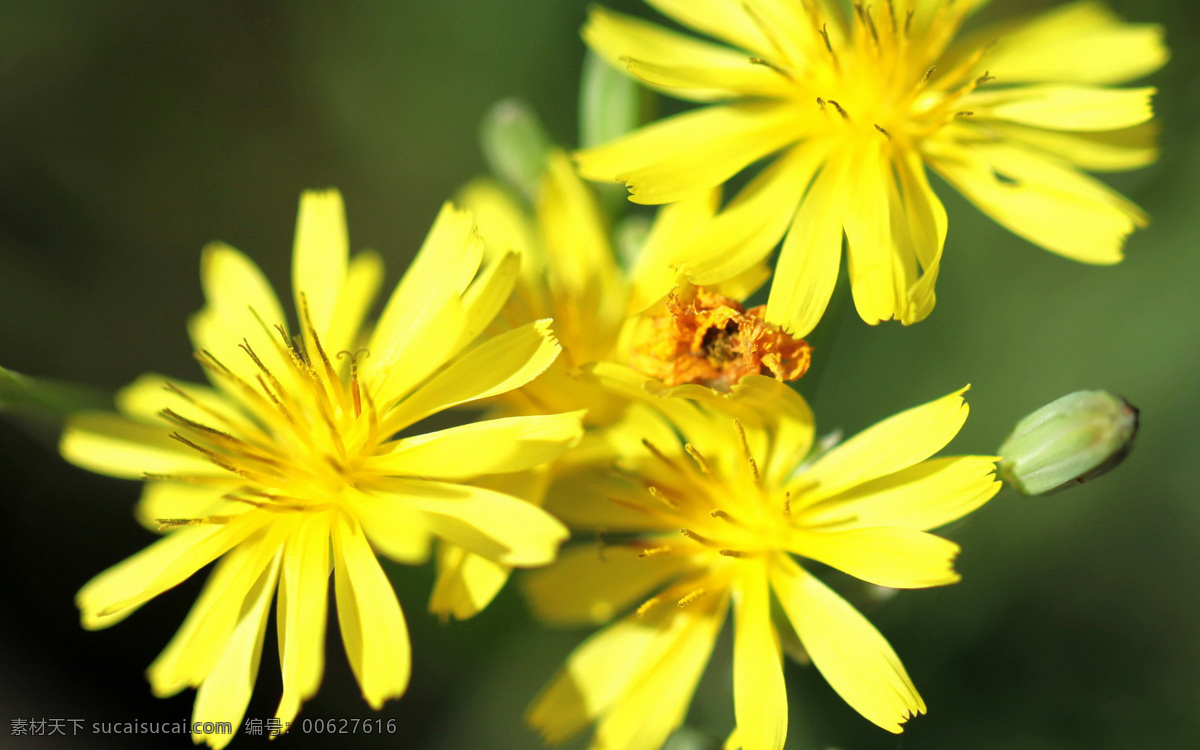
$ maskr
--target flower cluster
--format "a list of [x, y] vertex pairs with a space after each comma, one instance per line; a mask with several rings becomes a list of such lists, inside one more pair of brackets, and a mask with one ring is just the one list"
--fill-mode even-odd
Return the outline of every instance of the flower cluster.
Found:
[[[802, 653], [852, 708], [894, 733], [927, 707], [890, 644], [836, 589], [850, 578], [898, 590], [956, 583], [957, 543], [929, 532], [978, 509], [999, 491], [994, 455], [939, 455], [966, 421], [965, 388], [885, 419], [843, 442], [817, 440], [810, 406], [790, 385], [826, 354], [804, 340], [823, 317], [839, 274], [844, 241], [853, 302], [864, 321], [918, 322], [932, 312], [949, 221], [926, 173], [931, 169], [1011, 231], [1054, 252], [1089, 263], [1116, 263], [1127, 235], [1147, 220], [1138, 208], [1083, 171], [1135, 169], [1156, 158], [1148, 88], [1113, 87], [1155, 70], [1167, 59], [1158, 27], [1124, 24], [1094, 2], [1077, 2], [1026, 21], [964, 27], [981, 2], [900, 0], [848, 8], [827, 0], [647, 0], [662, 13], [719, 44], [597, 7], [582, 32], [592, 50], [652, 89], [704, 104], [573, 155], [550, 147], [532, 161], [536, 184], [522, 196], [491, 177], [472, 182], [441, 210], [410, 268], [373, 317], [383, 272], [378, 254], [350, 252], [342, 198], [331, 190], [301, 197], [292, 265], [293, 318], [252, 260], [224, 244], [205, 248], [200, 272], [207, 303], [190, 321], [189, 334], [207, 385], [147, 374], [117, 394], [117, 412], [77, 412], [64, 427], [60, 453], [79, 467], [145, 483], [136, 517], [162, 538], [87, 582], [76, 597], [85, 628], [107, 628], [212, 563], [207, 582], [186, 620], [147, 673], [159, 697], [195, 687], [194, 722], [241, 722], [250, 700], [274, 600], [283, 688], [276, 716], [286, 727], [321, 684], [330, 585], [342, 641], [365, 700], [374, 708], [406, 692], [412, 657], [404, 616], [380, 558], [410, 566], [438, 560], [429, 610], [444, 617], [470, 618], [492, 602], [515, 568], [530, 568], [522, 587], [537, 618], [551, 625], [598, 626], [534, 701], [526, 719], [553, 744], [595, 725], [593, 748], [659, 748], [682, 722], [726, 618], [732, 620], [733, 725], [726, 748], [778, 750], [785, 744], [788, 713], [784, 655]], [[614, 250], [613, 219], [582, 178], [627, 182], [635, 203], [662, 205], [622, 262]], [[422, 420], [465, 404], [484, 411], [476, 421], [429, 432]], [[724, 204], [720, 187], [737, 174], [750, 179]], [[774, 275], [765, 306], [748, 301]], [[195, 736], [221, 748], [232, 735]]]

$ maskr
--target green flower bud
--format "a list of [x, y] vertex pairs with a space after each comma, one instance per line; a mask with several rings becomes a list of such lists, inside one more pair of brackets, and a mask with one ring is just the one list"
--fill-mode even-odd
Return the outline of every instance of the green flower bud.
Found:
[[611, 66], [595, 52], [589, 51], [585, 57], [580, 84], [579, 109], [580, 147], [587, 148], [607, 143], [637, 128], [644, 120], [643, 88], [634, 78]]
[[1059, 491], [1102, 475], [1120, 464], [1131, 450], [1139, 425], [1138, 410], [1122, 398], [1105, 391], [1078, 391], [1063, 397], [1035, 411], [1020, 421], [998, 451], [1003, 460], [999, 463], [1000, 476], [1023, 495], [1038, 495]]
[[[589, 50], [584, 59], [579, 91], [579, 144], [582, 149], [608, 143], [634, 130], [650, 118], [651, 93], [625, 71], [613, 67], [598, 54]], [[610, 215], [618, 215], [628, 207], [628, 192], [623, 184], [617, 182], [597, 183], [592, 186]]]
[[524, 102], [514, 99], [505, 99], [495, 104], [485, 116], [480, 129], [481, 148], [486, 162], [495, 175], [530, 199], [535, 195], [546, 167], [546, 158], [552, 146], [552, 142], [534, 111]]

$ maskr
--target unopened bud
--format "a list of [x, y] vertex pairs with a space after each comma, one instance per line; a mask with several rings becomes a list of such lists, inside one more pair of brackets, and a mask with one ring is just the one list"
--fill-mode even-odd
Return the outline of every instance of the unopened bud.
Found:
[[635, 129], [643, 122], [644, 90], [635, 79], [624, 71], [614, 68], [597, 53], [590, 51], [585, 56], [580, 83], [579, 108], [580, 147], [587, 148], [607, 143]]
[[552, 142], [537, 116], [529, 105], [517, 99], [505, 99], [495, 104], [485, 116], [480, 131], [481, 144], [484, 157], [493, 173], [528, 198], [532, 198], [535, 194], [546, 168], [546, 158], [552, 146]]
[[1037, 495], [1055, 492], [1100, 476], [1119, 465], [1130, 452], [1138, 427], [1138, 410], [1122, 398], [1105, 391], [1079, 391], [1063, 397], [1037, 410], [1021, 420], [999, 450], [1002, 460], [999, 465], [1001, 477], [1024, 495]]

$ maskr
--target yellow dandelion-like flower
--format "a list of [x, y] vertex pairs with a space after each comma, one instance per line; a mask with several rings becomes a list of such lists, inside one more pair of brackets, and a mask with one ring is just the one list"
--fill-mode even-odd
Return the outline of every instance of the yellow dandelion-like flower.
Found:
[[833, 292], [845, 235], [853, 297], [860, 316], [871, 325], [892, 318], [911, 324], [930, 314], [947, 228], [946, 213], [927, 180], [927, 165], [1003, 226], [1037, 245], [1082, 262], [1105, 264], [1119, 262], [1125, 237], [1148, 220], [1139, 208], [1081, 170], [1116, 171], [1142, 167], [1156, 158], [1150, 101], [1154, 88], [1112, 88], [1156, 70], [1167, 58], [1159, 26], [1124, 24], [1096, 2], [1076, 2], [1032, 19], [957, 33], [979, 1], [898, 0], [846, 7], [830, 0], [646, 0], [679, 23], [733, 45], [715, 44], [600, 8], [592, 12], [583, 34], [595, 51], [654, 88], [683, 99], [718, 103], [663, 120], [613, 142], [577, 154], [584, 177], [626, 181], [636, 203], [668, 203], [721, 183], [763, 157], [776, 157], [730, 204], [682, 269], [694, 283], [704, 284], [760, 261], [784, 237], [766, 317], [801, 337], [817, 324]]
[[520, 389], [497, 397], [491, 403], [503, 414], [525, 414], [588, 408], [588, 424], [610, 423], [621, 414], [623, 400], [570, 376], [584, 363], [611, 358], [627, 315], [632, 285], [618, 264], [610, 242], [608, 225], [589, 187], [577, 175], [567, 156], [558, 151], [550, 153], [532, 212], [498, 183], [484, 177], [465, 186], [457, 200], [475, 215], [490, 255], [517, 252], [521, 260], [518, 280], [510, 300], [497, 319], [497, 328], [515, 328], [534, 320], [549, 318], [564, 352], [541, 378]]
[[510, 327], [550, 317], [564, 352], [545, 375], [524, 388], [494, 399], [509, 413], [536, 413], [588, 407], [588, 424], [608, 425], [621, 415], [627, 400], [579, 375], [583, 366], [598, 361], [622, 362], [670, 385], [691, 382], [727, 387], [745, 374], [759, 371], [786, 379], [798, 378], [807, 367], [807, 346], [762, 320], [760, 309], [745, 311], [738, 301], [752, 294], [770, 275], [766, 267], [758, 263], [737, 275], [717, 280], [709, 288], [697, 289], [677, 272], [689, 248], [713, 221], [717, 197], [714, 191], [663, 208], [652, 223], [637, 258], [627, 271], [619, 266], [609, 238], [610, 228], [591, 190], [581, 181], [565, 153], [551, 152], [532, 217], [504, 188], [489, 180], [475, 181], [464, 190], [460, 201], [474, 213], [493, 253], [515, 248], [522, 257], [521, 275], [511, 301], [501, 316]]
[[[329, 578], [332, 569], [341, 636], [364, 697], [373, 708], [404, 693], [410, 677], [410, 645], [402, 611], [375, 553], [408, 564], [423, 562], [435, 536], [507, 565], [536, 566], [551, 561], [568, 531], [538, 507], [486, 487], [488, 476], [521, 471], [554, 458], [581, 437], [581, 413], [497, 419], [410, 437], [397, 433], [437, 411], [521, 387], [547, 368], [560, 350], [543, 320], [475, 344], [511, 292], [517, 258], [509, 255], [481, 270], [484, 248], [468, 213], [447, 205], [369, 336], [363, 319], [379, 288], [383, 268], [377, 254], [361, 253], [350, 260], [342, 197], [333, 191], [302, 196], [292, 270], [300, 333], [293, 337], [277, 296], [256, 266], [240, 252], [224, 245], [211, 245], [203, 254], [202, 279], [208, 304], [190, 321], [191, 339], [213, 388], [148, 374], [118, 394], [119, 414], [91, 413], [72, 418], [64, 432], [60, 452], [76, 465], [112, 476], [147, 480], [137, 515], [146, 525], [168, 532], [161, 540], [90, 580], [76, 596], [85, 628], [106, 628], [219, 558], [202, 593], [178, 633], [147, 671], [153, 692], [163, 697], [197, 687], [194, 721], [241, 723], [257, 673], [270, 602], [278, 589], [277, 618], [284, 692], [276, 716], [287, 726], [321, 682]], [[233, 737], [228, 734], [194, 737], [220, 748]]]
[[[682, 386], [631, 410], [625, 422], [609, 431], [620, 476], [596, 476], [610, 502], [581, 501], [552, 507], [574, 528], [603, 530], [602, 542], [569, 547], [552, 567], [532, 573], [526, 580], [534, 611], [547, 622], [571, 625], [603, 623], [634, 608], [583, 642], [536, 701], [526, 718], [552, 742], [564, 740], [596, 721], [595, 748], [657, 749], [681, 722], [731, 604], [733, 612], [733, 683], [736, 729], [727, 746], [761, 750], [783, 748], [787, 723], [787, 702], [780, 649], [793, 633], [830, 685], [864, 717], [893, 733], [926, 707], [893, 650], [875, 628], [850, 605], [796, 561], [806, 557], [883, 587], [920, 588], [955, 583], [957, 544], [926, 532], [976, 510], [998, 491], [993, 456], [930, 457], [953, 439], [968, 415], [961, 391], [894, 416], [803, 464], [813, 442], [814, 424], [806, 402], [783, 383], [753, 374], [725, 396], [699, 386]], [[596, 373], [617, 388], [640, 389], [643, 380], [609, 365]], [[772, 614], [772, 595], [781, 606], [780, 617]]]
[[[532, 212], [492, 179], [475, 180], [463, 190], [459, 200], [475, 214], [490, 253], [498, 256], [514, 249], [522, 259], [514, 293], [498, 319], [498, 329], [518, 327], [536, 319], [551, 318], [563, 353], [542, 376], [522, 388], [497, 395], [488, 402], [495, 415], [528, 415], [587, 409], [586, 426], [600, 429], [619, 420], [630, 402], [628, 397], [603, 386], [588, 375], [585, 367], [596, 362], [629, 362], [645, 376], [673, 385], [690, 382], [727, 388], [747, 373], [765, 372], [784, 379], [798, 378], [807, 369], [809, 348], [761, 320], [761, 310], [744, 311], [736, 300], [751, 294], [768, 276], [760, 264], [709, 289], [696, 290], [674, 270], [688, 244], [713, 219], [716, 192], [661, 208], [631, 269], [622, 269], [615, 260], [608, 224], [590, 188], [579, 177], [564, 152], [550, 152]], [[492, 600], [509, 577], [510, 567], [445, 543], [439, 549], [438, 577], [429, 608], [442, 616], [469, 617]], [[503, 476], [504, 490], [540, 505], [548, 493], [588, 494], [588, 478], [576, 476], [578, 468], [611, 463], [611, 450], [595, 428], [578, 445], [552, 465]], [[688, 303], [678, 302], [672, 291], [694, 297]]]

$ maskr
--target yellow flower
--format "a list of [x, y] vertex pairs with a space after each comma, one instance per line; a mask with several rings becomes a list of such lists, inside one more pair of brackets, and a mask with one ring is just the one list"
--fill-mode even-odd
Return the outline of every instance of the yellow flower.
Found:
[[[330, 570], [343, 643], [366, 701], [375, 708], [405, 692], [410, 673], [410, 646], [402, 610], [374, 552], [410, 565], [427, 559], [432, 538], [439, 537], [506, 565], [535, 566], [549, 562], [568, 533], [561, 524], [533, 505], [465, 480], [524, 470], [554, 458], [581, 436], [580, 413], [492, 420], [410, 437], [396, 437], [400, 431], [442, 409], [516, 389], [546, 369], [560, 350], [543, 320], [472, 345], [509, 296], [517, 258], [508, 255], [481, 271], [483, 248], [469, 214], [447, 205], [368, 337], [363, 320], [379, 288], [383, 265], [373, 252], [349, 258], [342, 199], [332, 192], [306, 193], [301, 200], [292, 271], [300, 334], [291, 336], [279, 299], [256, 266], [239, 251], [219, 244], [206, 248], [201, 269], [207, 304], [190, 322], [191, 338], [213, 388], [148, 374], [118, 394], [119, 414], [91, 413], [70, 420], [60, 450], [74, 464], [112, 476], [147, 480], [137, 516], [146, 524], [168, 533], [161, 540], [90, 580], [76, 596], [85, 628], [106, 628], [219, 558], [206, 586], [180, 630], [147, 672], [154, 694], [164, 697], [195, 686], [194, 720], [241, 723], [257, 672], [269, 606], [276, 590], [283, 695], [276, 716], [288, 725], [321, 681]], [[219, 748], [233, 735], [195, 736]]]
[[[624, 271], [616, 262], [607, 221], [589, 187], [579, 178], [565, 153], [551, 151], [531, 212], [500, 185], [488, 178], [474, 181], [463, 190], [459, 201], [473, 212], [486, 240], [488, 253], [497, 256], [515, 249], [522, 260], [513, 296], [498, 318], [500, 329], [520, 326], [537, 319], [551, 318], [564, 352], [543, 375], [522, 388], [497, 395], [489, 401], [493, 414], [509, 416], [587, 409], [586, 425], [596, 429], [620, 420], [630, 399], [590, 379], [585, 366], [602, 361], [631, 363], [649, 378], [662, 378], [666, 383], [697, 382], [726, 388], [747, 372], [768, 372], [782, 378], [798, 378], [808, 366], [808, 345], [784, 335], [752, 314], [745, 315], [736, 300], [694, 288], [674, 270], [688, 244], [711, 221], [716, 202], [714, 192], [661, 209], [632, 268]], [[469, 617], [490, 602], [508, 578], [510, 567], [445, 543], [439, 549], [438, 577], [429, 609], [443, 616]], [[552, 465], [503, 476], [503, 489], [540, 506], [547, 494], [590, 492], [586, 478], [576, 477], [578, 468], [611, 463], [611, 450], [593, 428], [576, 447]], [[708, 300], [717, 317], [703, 326], [672, 309], [673, 290]], [[738, 299], [750, 295], [768, 275], [764, 266], [756, 265], [735, 278], [725, 279], [713, 288]]]
[[[665, 377], [667, 384], [719, 379], [726, 363], [736, 376], [761, 370], [790, 379], [801, 375], [807, 364], [807, 347], [743, 310], [738, 301], [752, 294], [769, 276], [765, 266], [755, 263], [739, 274], [717, 279], [709, 289], [696, 289], [676, 272], [688, 249], [711, 223], [716, 206], [716, 193], [712, 191], [660, 209], [630, 270], [621, 269], [609, 240], [610, 228], [590, 189], [580, 179], [564, 153], [551, 152], [532, 217], [508, 192], [490, 180], [477, 180], [464, 190], [460, 201], [475, 214], [492, 253], [516, 249], [523, 261], [513, 297], [501, 316], [510, 327], [548, 316], [564, 352], [545, 375], [524, 388], [494, 399], [509, 413], [543, 413], [554, 410], [588, 408], [588, 424], [609, 425], [623, 413], [626, 400], [580, 376], [582, 366], [599, 361], [630, 363], [652, 378], [675, 372], [680, 356], [694, 359], [721, 353], [703, 350], [704, 338], [684, 310], [694, 299], [721, 319], [721, 326], [755, 324], [755, 336], [737, 342], [738, 357], [729, 352], [710, 369], [695, 368], [696, 377]], [[670, 300], [673, 293], [685, 300]]]
[[766, 317], [799, 337], [809, 333], [823, 314], [836, 280], [844, 233], [854, 302], [867, 323], [895, 318], [909, 325], [933, 310], [935, 284], [947, 229], [945, 210], [927, 181], [926, 164], [1002, 225], [1035, 244], [1079, 261], [1106, 264], [1118, 262], [1125, 236], [1148, 220], [1140, 209], [1081, 170], [1116, 171], [1142, 167], [1156, 158], [1149, 88], [1110, 88], [1158, 69], [1167, 57], [1158, 25], [1125, 25], [1096, 2], [1077, 2], [1033, 18], [955, 35], [979, 1], [900, 0], [856, 5], [850, 14], [832, 0], [646, 0], [675, 21], [733, 45], [714, 44], [600, 8], [593, 11], [583, 34], [595, 51], [651, 87], [680, 98], [716, 104], [669, 118], [576, 156], [585, 178], [626, 181], [636, 203], [669, 203], [723, 182], [763, 157], [776, 157], [730, 204], [680, 270], [695, 284], [705, 284], [760, 261], [784, 237]]
[[[550, 507], [575, 528], [603, 531], [601, 543], [569, 547], [552, 567], [532, 573], [525, 581], [536, 614], [547, 622], [568, 625], [603, 623], [642, 603], [583, 642], [536, 701], [526, 718], [552, 742], [561, 741], [597, 721], [593, 747], [657, 749], [681, 722], [731, 603], [733, 610], [733, 683], [736, 730], [727, 746], [758, 750], [782, 748], [786, 734], [787, 710], [780, 646], [796, 637], [830, 685], [865, 718], [892, 732], [926, 707], [890, 646], [864, 617], [796, 561], [796, 557], [814, 560], [876, 585], [919, 589], [958, 581], [952, 564], [959, 545], [926, 532], [975, 510], [995, 494], [994, 456], [954, 456], [931, 459], [960, 429], [968, 413], [960, 391], [886, 419], [820, 456], [808, 458], [815, 428], [807, 404], [785, 384], [754, 374], [725, 396], [695, 385], [659, 391], [609, 432], [620, 476], [596, 476], [594, 496]], [[642, 380], [611, 366], [602, 366], [596, 375], [625, 390], [641, 389]], [[772, 594], [782, 608], [780, 617], [772, 616]]]
[[530, 414], [586, 408], [588, 424], [605, 424], [620, 416], [624, 401], [572, 376], [581, 364], [611, 358], [627, 315], [632, 284], [617, 263], [610, 241], [608, 224], [589, 187], [576, 174], [568, 158], [557, 150], [549, 155], [533, 214], [497, 182], [480, 178], [464, 188], [457, 200], [475, 215], [489, 254], [495, 256], [514, 251], [521, 257], [519, 275], [511, 298], [497, 319], [497, 328], [515, 328], [537, 319], [552, 318], [554, 332], [564, 352], [542, 377], [522, 388], [494, 398], [491, 404], [505, 414]]

